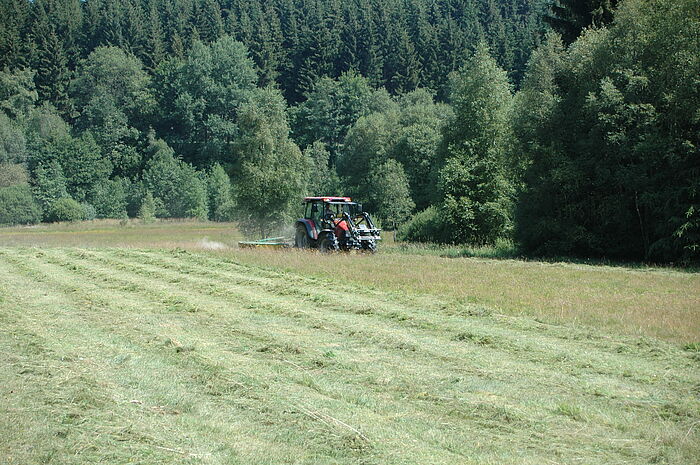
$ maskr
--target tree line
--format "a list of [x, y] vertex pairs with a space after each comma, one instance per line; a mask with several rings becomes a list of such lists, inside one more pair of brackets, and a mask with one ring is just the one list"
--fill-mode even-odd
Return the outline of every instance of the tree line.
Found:
[[105, 2], [3, 0], [5, 28], [0, 38], [0, 109], [0, 223], [25, 223], [99, 217], [192, 217], [236, 221], [260, 235], [298, 215], [298, 199], [305, 194], [352, 194], [405, 240], [489, 245], [503, 238], [515, 241], [526, 254], [589, 256], [670, 262], [697, 260], [700, 255], [698, 124], [700, 104], [697, 0], [560, 1], [547, 12], [547, 2], [389, 0], [236, 2], [166, 0]]
[[321, 76], [339, 77], [342, 73], [353, 70], [367, 77], [374, 87], [386, 87], [391, 93], [411, 91], [418, 87], [430, 87], [444, 97], [447, 74], [463, 64], [465, 49], [472, 49], [480, 39], [491, 44], [498, 62], [518, 80], [532, 49], [538, 42], [543, 25], [542, 16], [548, 0], [169, 0], [1, 0], [0, 68], [27, 66], [37, 70], [36, 81], [40, 99], [49, 101], [67, 116], [72, 102], [67, 91], [71, 75], [83, 59], [99, 46], [111, 45], [121, 48], [139, 59], [150, 72], [155, 71], [162, 62], [172, 57], [184, 59], [195, 42], [210, 44], [227, 35], [245, 44], [254, 61], [259, 85], [277, 84], [290, 104], [300, 102]]

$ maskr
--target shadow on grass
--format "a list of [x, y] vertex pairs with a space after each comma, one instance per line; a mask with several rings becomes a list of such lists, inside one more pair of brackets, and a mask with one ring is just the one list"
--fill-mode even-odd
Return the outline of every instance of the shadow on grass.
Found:
[[615, 260], [603, 258], [587, 258], [567, 256], [554, 256], [528, 255], [522, 252], [516, 244], [508, 240], [499, 240], [493, 245], [476, 246], [470, 245], [447, 245], [431, 243], [419, 243], [397, 242], [388, 247], [383, 247], [383, 251], [393, 253], [439, 256], [443, 258], [476, 258], [505, 260], [534, 261], [548, 263], [563, 263], [581, 265], [622, 268], [643, 271], [647, 270], [652, 271], [664, 270], [695, 274], [700, 273], [700, 266], [693, 264], [662, 263]]

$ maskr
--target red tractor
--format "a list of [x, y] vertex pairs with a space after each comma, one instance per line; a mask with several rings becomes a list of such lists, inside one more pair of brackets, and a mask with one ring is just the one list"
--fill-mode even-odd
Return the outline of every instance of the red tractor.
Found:
[[304, 208], [304, 217], [296, 220], [295, 248], [316, 248], [323, 252], [337, 251], [362, 250], [374, 253], [377, 248], [377, 241], [381, 240], [380, 229], [376, 228], [369, 214], [362, 211], [362, 205], [354, 202], [348, 197], [306, 197], [303, 202]]

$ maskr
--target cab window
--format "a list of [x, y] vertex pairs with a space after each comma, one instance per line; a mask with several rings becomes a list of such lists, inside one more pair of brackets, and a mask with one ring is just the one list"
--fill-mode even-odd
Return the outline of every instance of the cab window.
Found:
[[313, 202], [311, 205], [311, 210], [309, 218], [313, 220], [314, 221], [318, 221], [321, 219], [323, 212], [323, 206], [321, 202]]

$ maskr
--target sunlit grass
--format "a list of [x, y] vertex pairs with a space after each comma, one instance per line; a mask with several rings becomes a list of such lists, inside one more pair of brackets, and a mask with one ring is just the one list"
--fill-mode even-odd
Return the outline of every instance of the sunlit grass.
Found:
[[236, 247], [241, 237], [232, 223], [204, 223], [193, 221], [162, 221], [145, 225], [135, 219], [125, 224], [115, 221], [103, 221], [18, 228], [0, 228], [0, 245], [103, 247], [107, 246], [132, 247], [180, 248], [194, 250], [210, 250], [249, 264], [266, 266], [382, 290], [420, 295], [432, 295], [442, 299], [482, 305], [502, 314], [525, 316], [549, 323], [566, 324], [617, 331], [630, 335], [655, 337], [683, 344], [700, 342], [700, 273], [654, 267], [534, 261], [515, 258], [514, 245], [503, 241], [495, 247], [472, 248], [393, 243], [391, 233], [387, 233], [379, 253], [373, 256], [354, 254], [325, 255], [294, 250], [243, 250]]
[[[700, 455], [700, 403], [695, 392], [700, 384], [697, 348], [588, 328], [541, 324], [529, 318], [503, 316], [492, 308], [455, 300], [448, 295], [384, 288], [386, 281], [372, 287], [340, 276], [282, 271], [282, 266], [245, 265], [256, 256], [255, 252], [116, 248], [0, 247], [0, 381], [4, 402], [0, 403], [0, 463], [14, 464], [140, 464], [436, 464], [649, 463], [692, 464]], [[332, 256], [289, 251], [257, 254], [257, 260], [274, 262], [284, 256], [300, 266], [378, 264], [404, 255]], [[464, 261], [427, 256], [453, 265]]]

